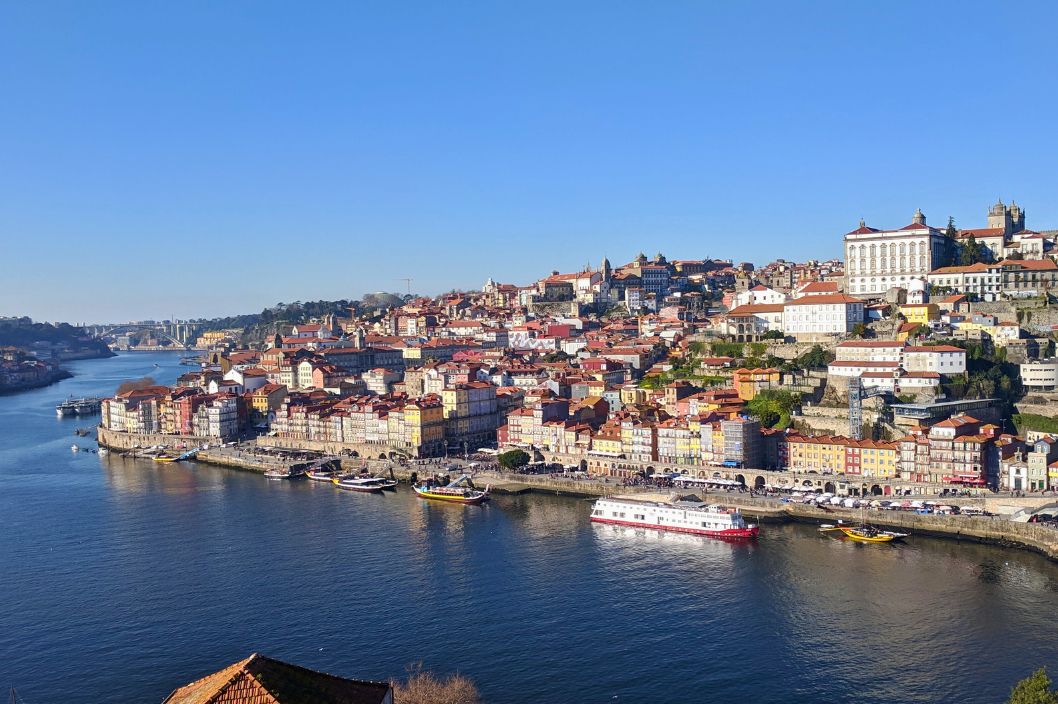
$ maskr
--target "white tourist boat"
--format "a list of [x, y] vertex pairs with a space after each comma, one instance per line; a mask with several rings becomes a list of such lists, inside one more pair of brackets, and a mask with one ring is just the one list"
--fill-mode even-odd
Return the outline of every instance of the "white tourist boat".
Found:
[[629, 498], [605, 498], [595, 501], [590, 520], [593, 522], [701, 535], [729, 539], [753, 539], [759, 535], [759, 525], [747, 524], [737, 508], [706, 504], [695, 496], [675, 497], [666, 502], [642, 500]]

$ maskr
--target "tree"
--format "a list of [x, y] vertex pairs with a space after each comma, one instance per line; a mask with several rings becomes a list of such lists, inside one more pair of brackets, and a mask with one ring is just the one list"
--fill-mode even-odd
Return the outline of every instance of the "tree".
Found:
[[868, 329], [865, 323], [859, 322], [854, 325], [851, 333], [854, 337], [861, 338], [861, 339], [867, 337]]
[[945, 231], [944, 235], [948, 238], [953, 241], [956, 239], [957, 234], [957, 230], [954, 224], [954, 218], [951, 216], [949, 216], [948, 224]]
[[392, 681], [394, 704], [477, 704], [481, 701], [479, 693], [473, 681], [459, 673], [442, 678], [422, 669], [421, 663], [410, 668], [407, 681]]
[[832, 355], [817, 344], [796, 359], [797, 366], [804, 369], [826, 367], [832, 359]]
[[985, 261], [986, 257], [984, 245], [978, 243], [975, 237], [971, 235], [964, 244], [961, 249], [959, 255], [959, 264], [965, 266], [974, 264]]
[[515, 449], [499, 454], [497, 457], [499, 464], [506, 469], [513, 470], [524, 466], [530, 462], [530, 456], [524, 451], [519, 449]]
[[780, 330], [769, 330], [761, 336], [761, 339], [766, 340], [784, 340], [786, 335]]
[[1018, 682], [1012, 689], [1006, 704], [1058, 704], [1058, 693], [1051, 689], [1052, 680], [1048, 677], [1045, 668], [1040, 668], [1028, 677]]
[[153, 377], [148, 376], [135, 380], [128, 380], [121, 383], [115, 393], [119, 394], [141, 389], [148, 387], [157, 385], [157, 383]]

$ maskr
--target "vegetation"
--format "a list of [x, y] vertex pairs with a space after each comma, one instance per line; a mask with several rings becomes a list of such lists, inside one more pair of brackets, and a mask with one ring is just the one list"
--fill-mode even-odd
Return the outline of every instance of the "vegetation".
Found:
[[530, 462], [530, 456], [526, 452], [520, 449], [515, 449], [499, 454], [496, 459], [502, 467], [509, 470], [517, 469], [524, 466]]
[[421, 663], [409, 669], [407, 681], [392, 681], [394, 704], [478, 704], [481, 700], [480, 695], [473, 681], [459, 673], [445, 677], [439, 677], [423, 669]]
[[855, 324], [851, 332], [853, 336], [861, 339], [867, 337], [869, 333], [869, 329], [867, 327], [865, 323], [861, 322]]
[[825, 368], [834, 359], [834, 355], [826, 350], [821, 346], [817, 344], [809, 350], [795, 359], [796, 366], [802, 369], [821, 368]]
[[780, 340], [780, 341], [785, 339], [785, 335], [782, 331], [778, 330], [769, 330], [762, 335], [760, 339], [769, 340]]
[[1050, 417], [1037, 414], [1018, 413], [1011, 416], [1019, 434], [1024, 434], [1025, 431], [1036, 431], [1040, 432], [1058, 434], [1058, 418]]
[[800, 395], [792, 392], [773, 389], [764, 389], [746, 404], [747, 411], [765, 427], [783, 429], [789, 427], [793, 410], [797, 407], [800, 401]]
[[1002, 417], [1009, 417], [1013, 410], [1013, 405], [1023, 394], [1018, 365], [1007, 361], [1005, 350], [990, 354], [978, 341], [960, 341], [958, 344], [967, 350], [967, 378], [953, 377], [941, 385], [944, 391], [951, 399], [978, 398], [998, 398], [1003, 406]]
[[566, 352], [560, 350], [556, 350], [545, 355], [541, 358], [543, 362], [547, 363], [562, 362], [571, 358]]
[[710, 350], [713, 356], [727, 356], [736, 358], [743, 357], [744, 343], [715, 341], [710, 344]]
[[1040, 668], [1024, 679], [1018, 682], [1012, 689], [1006, 704], [1058, 704], [1058, 692], [1052, 689], [1052, 682], [1046, 672], [1046, 668]]
[[84, 329], [64, 323], [55, 324], [34, 322], [28, 317], [19, 318], [17, 325], [0, 327], [0, 346], [12, 346], [29, 349], [34, 343], [43, 342], [54, 344], [64, 344], [72, 350], [89, 350], [97, 352], [102, 356], [111, 356], [111, 352], [105, 343], [87, 334]]
[[978, 243], [975, 237], [971, 235], [959, 250], [959, 265], [966, 266], [990, 260], [990, 250], [982, 244]]
[[116, 393], [120, 394], [135, 390], [158, 385], [154, 377], [146, 376], [136, 380], [127, 380], [121, 383], [118, 387]]

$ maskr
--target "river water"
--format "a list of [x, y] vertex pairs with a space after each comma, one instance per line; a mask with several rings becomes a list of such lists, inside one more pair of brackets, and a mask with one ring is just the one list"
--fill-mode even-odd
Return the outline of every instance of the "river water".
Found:
[[130, 353], [115, 358], [71, 363], [75, 377], [45, 389], [0, 398], [0, 685], [15, 688], [27, 703], [160, 702], [173, 688], [256, 651], [306, 666], [358, 678], [387, 679], [419, 661], [440, 672], [461, 671], [476, 680], [489, 703], [547, 702], [1001, 702], [1014, 681], [1040, 665], [1058, 666], [1054, 621], [1058, 598], [1058, 566], [1027, 552], [922, 538], [904, 545], [862, 546], [823, 537], [807, 526], [769, 526], [757, 545], [590, 525], [590, 502], [554, 497], [499, 497], [482, 508], [422, 502], [405, 489], [386, 496], [349, 494], [312, 482], [272, 483], [254, 474], [190, 464], [160, 464], [72, 451], [78, 420], [56, 418], [53, 406], [65, 396], [109, 394], [121, 380], [149, 375], [170, 384], [182, 369], [175, 354]]

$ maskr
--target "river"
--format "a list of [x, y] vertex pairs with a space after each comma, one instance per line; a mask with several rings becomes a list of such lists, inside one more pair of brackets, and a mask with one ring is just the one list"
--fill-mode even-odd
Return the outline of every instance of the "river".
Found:
[[905, 545], [857, 545], [823, 537], [807, 526], [768, 526], [756, 545], [591, 525], [588, 501], [542, 496], [499, 497], [484, 507], [425, 503], [404, 489], [389, 495], [349, 494], [312, 482], [272, 483], [254, 474], [185, 463], [168, 465], [72, 451], [78, 419], [56, 419], [54, 405], [68, 395], [104, 395], [122, 380], [150, 375], [168, 384], [182, 371], [175, 353], [126, 353], [112, 359], [72, 362], [73, 379], [0, 400], [0, 688], [15, 687], [27, 703], [159, 702], [175, 687], [254, 652], [347, 676], [387, 680], [418, 661], [440, 672], [460, 671], [475, 679], [489, 703], [547, 702], [1002, 702], [1013, 682], [1040, 665], [1058, 666], [1053, 620], [1058, 602], [1058, 566], [1029, 552], [917, 537]]

